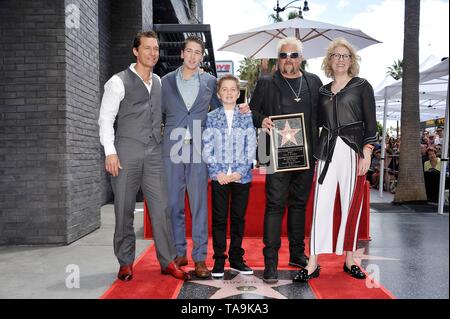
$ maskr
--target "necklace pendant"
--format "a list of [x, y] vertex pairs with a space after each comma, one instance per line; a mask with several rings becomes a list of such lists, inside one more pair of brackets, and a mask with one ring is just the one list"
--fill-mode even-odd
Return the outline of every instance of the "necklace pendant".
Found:
[[301, 99], [299, 96], [298, 98], [294, 98], [294, 100], [298, 103]]

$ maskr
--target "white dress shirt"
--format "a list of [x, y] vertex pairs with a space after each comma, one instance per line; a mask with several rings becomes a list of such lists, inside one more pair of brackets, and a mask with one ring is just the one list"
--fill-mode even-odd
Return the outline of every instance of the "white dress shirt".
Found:
[[[98, 123], [100, 128], [99, 129], [100, 141], [104, 148], [105, 156], [113, 154], [117, 154], [114, 144], [115, 137], [114, 134], [114, 124], [119, 108], [121, 102], [125, 95], [125, 88], [122, 80], [117, 75], [113, 75], [104, 85], [104, 92], [101, 105]], [[149, 84], [145, 82], [135, 69], [135, 63], [130, 65], [129, 69], [139, 77], [147, 88], [150, 95], [152, 87], [152, 74], [150, 74], [150, 82]], [[159, 77], [156, 78], [160, 81]]]
[[[226, 116], [228, 128], [228, 134], [231, 134], [232, 128], [233, 117], [234, 113], [234, 109], [228, 110], [224, 110]], [[230, 164], [227, 171], [226, 175], [231, 175], [232, 173], [231, 168], [231, 164]]]

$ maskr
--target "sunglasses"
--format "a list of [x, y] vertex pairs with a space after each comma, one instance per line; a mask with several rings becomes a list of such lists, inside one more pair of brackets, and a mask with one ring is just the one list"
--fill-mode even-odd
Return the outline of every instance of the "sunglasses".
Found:
[[279, 56], [280, 59], [285, 59], [289, 57], [292, 59], [295, 59], [299, 57], [300, 56], [299, 52], [280, 52], [278, 56]]

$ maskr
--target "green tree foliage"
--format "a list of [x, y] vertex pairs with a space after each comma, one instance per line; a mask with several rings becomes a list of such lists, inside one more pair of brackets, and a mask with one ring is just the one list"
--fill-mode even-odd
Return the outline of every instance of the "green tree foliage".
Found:
[[398, 80], [402, 78], [403, 76], [403, 60], [397, 59], [392, 65], [388, 67], [388, 72], [387, 70], [386, 74], [392, 77], [396, 80]]
[[247, 85], [248, 91], [249, 93], [253, 92], [257, 80], [259, 76], [259, 69], [260, 61], [259, 59], [245, 58], [244, 57], [244, 61], [240, 61], [240, 65], [238, 71], [240, 75], [240, 79], [248, 81]]

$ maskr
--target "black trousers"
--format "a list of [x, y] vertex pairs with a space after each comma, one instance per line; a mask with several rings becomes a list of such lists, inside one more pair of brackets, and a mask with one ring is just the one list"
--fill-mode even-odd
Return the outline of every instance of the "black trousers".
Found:
[[226, 250], [228, 211], [230, 211], [230, 218], [231, 222], [230, 229], [229, 261], [242, 261], [245, 250], [242, 247], [242, 243], [245, 225], [245, 214], [248, 202], [249, 195], [250, 183], [244, 184], [236, 183], [232, 183], [225, 185], [221, 185], [216, 181], [212, 181], [212, 233], [214, 254], [213, 259], [220, 259], [218, 258], [227, 259]]
[[287, 172], [280, 172], [266, 175], [266, 206], [264, 220], [264, 247], [263, 252], [266, 266], [272, 265], [276, 267], [278, 264], [278, 252], [281, 245], [281, 240], [282, 220], [286, 205], [288, 205], [287, 227], [288, 233], [290, 258], [292, 259], [304, 255], [304, 239], [305, 217], [305, 210], [311, 186], [314, 173], [314, 168], [306, 170]]

